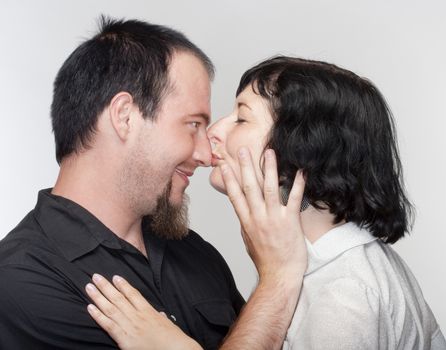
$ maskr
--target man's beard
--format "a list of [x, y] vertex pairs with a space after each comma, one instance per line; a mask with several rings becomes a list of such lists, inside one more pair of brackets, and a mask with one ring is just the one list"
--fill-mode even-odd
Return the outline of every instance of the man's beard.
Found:
[[183, 202], [179, 205], [173, 205], [170, 201], [170, 196], [172, 185], [171, 180], [166, 187], [162, 195], [158, 196], [156, 208], [150, 216], [149, 222], [153, 233], [157, 234], [160, 237], [166, 239], [181, 239], [187, 236], [189, 232], [188, 203], [190, 198], [185, 194], [183, 194]]

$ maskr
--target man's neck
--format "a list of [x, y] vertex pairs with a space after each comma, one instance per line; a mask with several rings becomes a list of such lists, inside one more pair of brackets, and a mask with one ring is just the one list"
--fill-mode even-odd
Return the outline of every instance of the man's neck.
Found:
[[111, 173], [105, 169], [98, 170], [99, 167], [83, 166], [82, 162], [77, 161], [64, 161], [61, 166], [58, 178], [52, 190], [52, 194], [64, 197], [80, 205], [91, 213], [116, 235], [130, 244], [147, 256], [142, 233], [141, 225], [142, 217], [136, 214], [131, 210], [131, 206], [121, 197], [116, 189], [115, 181], [106, 175]]

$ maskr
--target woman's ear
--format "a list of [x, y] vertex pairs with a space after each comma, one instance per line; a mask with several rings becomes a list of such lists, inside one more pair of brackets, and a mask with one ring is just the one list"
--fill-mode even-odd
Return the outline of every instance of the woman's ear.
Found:
[[132, 95], [127, 92], [120, 92], [112, 98], [109, 107], [109, 114], [111, 123], [116, 133], [121, 140], [126, 140], [131, 129], [130, 126], [131, 126], [130, 119], [131, 113], [134, 106], [133, 103], [133, 99]]

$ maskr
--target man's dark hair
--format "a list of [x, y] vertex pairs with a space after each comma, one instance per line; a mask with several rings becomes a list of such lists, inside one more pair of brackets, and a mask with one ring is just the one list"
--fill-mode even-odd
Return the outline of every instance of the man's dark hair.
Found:
[[289, 193], [297, 170], [301, 169], [306, 179], [305, 193], [310, 203], [319, 210], [325, 205], [335, 217], [335, 224], [344, 220], [368, 228], [372, 234], [387, 243], [394, 243], [409, 231], [412, 221], [412, 206], [405, 195], [401, 164], [398, 153], [394, 123], [391, 113], [382, 95], [371, 82], [337, 66], [323, 62], [287, 57], [275, 57], [259, 64], [247, 71], [242, 77], [237, 92], [237, 96], [250, 84], [254, 91], [268, 101], [274, 121], [267, 147], [275, 150], [278, 160], [278, 168], [281, 184]]
[[200, 59], [207, 70], [211, 80], [215, 70], [210, 59], [181, 33], [169, 28], [136, 20], [116, 20], [101, 15], [99, 33], [76, 48], [64, 63], [58, 73], [54, 83], [54, 90], [51, 111], [52, 124], [56, 146], [56, 159], [60, 163], [64, 157], [83, 148], [88, 148], [89, 142], [95, 131], [98, 116], [110, 102], [114, 95], [122, 91], [130, 93], [144, 117], [155, 118], [157, 110], [170, 87], [168, 76], [169, 65], [174, 52], [188, 52]]

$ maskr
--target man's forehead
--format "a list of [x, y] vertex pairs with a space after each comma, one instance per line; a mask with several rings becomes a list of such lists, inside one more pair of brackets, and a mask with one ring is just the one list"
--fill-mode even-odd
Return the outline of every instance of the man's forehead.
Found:
[[169, 69], [169, 81], [167, 89], [162, 102], [161, 114], [173, 114], [182, 119], [189, 118], [201, 118], [206, 125], [210, 125], [210, 105], [211, 87], [209, 75], [202, 61], [192, 53], [184, 52], [177, 52], [172, 56], [172, 60]]
[[168, 70], [168, 74], [170, 78], [174, 80], [180, 76], [178, 75], [188, 75], [195, 76], [203, 74], [203, 72], [206, 77], [208, 82], [212, 80], [208, 70], [205, 63], [196, 55], [190, 52], [186, 51], [177, 51], [173, 53], [171, 58]]

